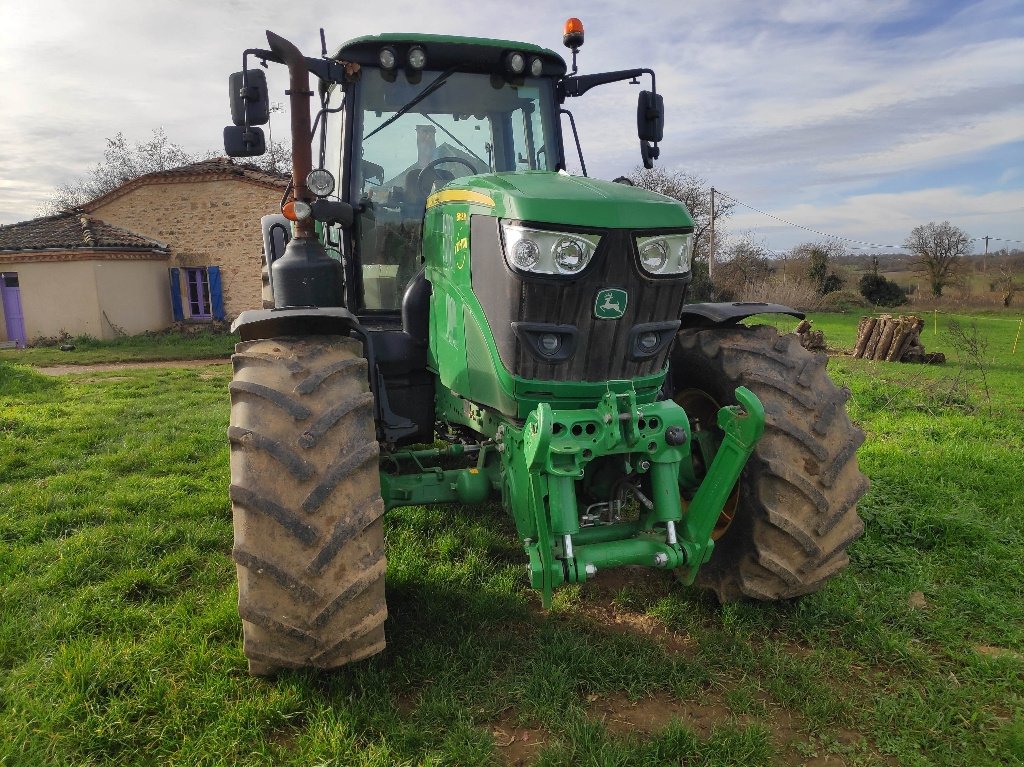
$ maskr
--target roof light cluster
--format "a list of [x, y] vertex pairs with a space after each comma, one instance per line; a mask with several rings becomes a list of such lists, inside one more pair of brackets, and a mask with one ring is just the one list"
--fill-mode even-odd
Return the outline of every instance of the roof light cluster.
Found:
[[523, 76], [527, 71], [527, 67], [530, 74], [535, 77], [539, 77], [543, 72], [543, 62], [540, 57], [535, 56], [528, 59], [524, 53], [517, 51], [510, 51], [505, 56], [505, 66], [507, 71], [511, 74], [517, 76]]
[[[408, 49], [406, 56], [406, 63], [409, 68], [413, 70], [421, 70], [425, 68], [427, 59], [426, 51], [422, 46], [414, 45]], [[397, 68], [400, 58], [398, 51], [392, 46], [385, 46], [380, 50], [378, 58], [381, 67], [386, 70], [393, 70]]]

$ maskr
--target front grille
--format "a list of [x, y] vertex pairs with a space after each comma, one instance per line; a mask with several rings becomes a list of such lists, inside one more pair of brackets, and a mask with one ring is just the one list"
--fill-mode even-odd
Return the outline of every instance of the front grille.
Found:
[[[630, 359], [631, 330], [637, 325], [678, 320], [682, 308], [686, 279], [652, 279], [643, 275], [637, 266], [632, 232], [624, 230], [606, 230], [591, 263], [580, 278], [569, 280], [553, 277], [523, 278], [508, 268], [502, 255], [498, 219], [474, 215], [471, 228], [471, 259], [473, 288], [484, 309], [503, 364], [514, 375], [533, 380], [570, 381], [597, 381], [631, 379], [658, 373], [664, 366], [668, 348], [653, 357], [637, 361]], [[540, 323], [575, 326], [578, 331], [577, 349], [569, 360], [544, 361], [512, 332], [511, 322]], [[623, 288], [629, 296], [625, 313], [620, 319], [607, 320], [594, 318], [594, 302], [598, 292], [607, 288]]]

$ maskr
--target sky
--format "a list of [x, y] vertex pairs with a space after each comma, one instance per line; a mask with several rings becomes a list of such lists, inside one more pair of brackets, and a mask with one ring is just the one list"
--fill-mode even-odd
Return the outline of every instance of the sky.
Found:
[[[1024, 4], [1017, 0], [946, 2], [942, 0], [714, 0], [568, 3], [552, 0], [355, 3], [245, 1], [0, 0], [0, 225], [34, 218], [57, 186], [83, 176], [102, 159], [106, 139], [122, 132], [131, 143], [149, 139], [157, 127], [191, 153], [220, 150], [222, 128], [230, 122], [226, 83], [247, 47], [266, 47], [266, 28], [294, 41], [308, 57], [320, 54], [319, 28], [324, 26], [330, 49], [350, 38], [384, 32], [422, 32], [516, 39], [549, 47], [570, 58], [560, 39], [565, 18], [578, 15], [586, 27], [586, 41], [579, 55], [580, 73], [652, 67], [667, 108], [660, 168], [696, 174], [739, 203], [727, 226], [733, 237], [747, 236], [776, 253], [825, 234], [845, 238], [848, 246], [870, 252], [896, 252], [915, 225], [948, 220], [976, 238], [991, 236], [990, 249], [1024, 247]], [[630, 172], [641, 163], [635, 124], [637, 86], [618, 82], [571, 100], [590, 176], [610, 179]], [[270, 75], [271, 90], [287, 88], [282, 67]], [[274, 116], [275, 139], [287, 133], [285, 117]]]

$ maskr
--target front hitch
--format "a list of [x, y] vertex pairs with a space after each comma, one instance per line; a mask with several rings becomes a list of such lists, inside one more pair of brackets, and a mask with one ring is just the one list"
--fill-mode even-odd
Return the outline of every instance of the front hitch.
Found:
[[713, 461], [685, 513], [681, 540], [687, 563], [679, 570], [681, 580], [688, 584], [692, 583], [700, 566], [709, 560], [714, 546], [711, 535], [720, 514], [757, 442], [764, 432], [765, 415], [763, 405], [753, 393], [744, 387], [737, 387], [735, 394], [740, 405], [723, 407], [718, 411], [717, 422], [724, 435]]

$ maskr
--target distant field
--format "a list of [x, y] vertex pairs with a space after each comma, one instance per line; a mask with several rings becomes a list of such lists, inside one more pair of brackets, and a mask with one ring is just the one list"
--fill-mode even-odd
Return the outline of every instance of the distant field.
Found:
[[[867, 362], [837, 355], [828, 363], [834, 378], [851, 389], [850, 413], [868, 434], [858, 458], [873, 487], [859, 505], [866, 532], [851, 548], [852, 565], [818, 594], [793, 603], [720, 605], [659, 572], [619, 573], [561, 591], [549, 612], [526, 586], [512, 527], [499, 508], [400, 508], [387, 514], [389, 646], [384, 654], [331, 674], [292, 673], [268, 682], [247, 676], [236, 604], [228, 482], [226, 369], [128, 370], [50, 378], [0, 359], [0, 765], [614, 765], [618, 767], [676, 765], [1009, 765], [1024, 762], [1024, 345], [1010, 353], [1020, 314], [981, 316], [976, 326], [988, 344], [987, 398], [978, 369], [958, 367], [944, 316], [923, 334], [927, 349], [947, 352], [949, 364], [933, 367]], [[860, 314], [812, 316], [832, 347], [851, 348]]]

